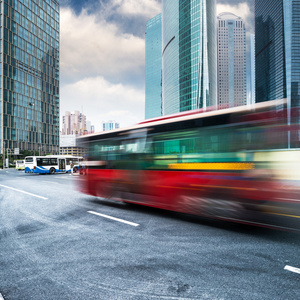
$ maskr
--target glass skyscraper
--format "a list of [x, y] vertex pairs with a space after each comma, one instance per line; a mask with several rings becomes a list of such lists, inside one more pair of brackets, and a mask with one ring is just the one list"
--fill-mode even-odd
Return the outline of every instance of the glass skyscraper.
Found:
[[290, 107], [299, 106], [300, 102], [300, 0], [255, 0], [255, 41], [256, 63], [256, 102], [259, 102], [286, 98]]
[[36, 151], [40, 149], [42, 153], [58, 153], [59, 149], [59, 0], [6, 0], [0, 2], [0, 106], [0, 144], [3, 151], [4, 148]]
[[151, 19], [147, 22], [145, 37], [145, 66], [146, 70], [145, 78], [146, 76], [145, 85], [145, 119], [147, 119], [162, 116], [162, 30], [161, 13], [155, 17]]
[[215, 105], [217, 100], [217, 50], [216, 27], [216, 0], [164, 0], [162, 3], [162, 34], [163, 38], [162, 57], [162, 90], [163, 112], [164, 115]]

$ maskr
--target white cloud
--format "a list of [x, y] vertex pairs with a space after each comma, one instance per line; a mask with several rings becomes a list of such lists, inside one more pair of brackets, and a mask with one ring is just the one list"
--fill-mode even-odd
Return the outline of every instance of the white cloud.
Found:
[[95, 15], [88, 15], [85, 10], [78, 16], [69, 8], [61, 8], [61, 17], [60, 24], [61, 28], [60, 71], [61, 82], [60, 95], [60, 110], [61, 116], [67, 111], [81, 110], [96, 127], [96, 130], [100, 130], [102, 121], [113, 120], [119, 122], [122, 127], [136, 123], [144, 118], [144, 68], [145, 60], [144, 56], [145, 48], [144, 39], [137, 37], [132, 34], [124, 34], [116, 25], [99, 18]]
[[158, 1], [154, 0], [115, 0], [112, 2], [114, 7], [116, 7], [116, 12], [121, 15], [138, 16], [144, 16], [150, 19], [151, 18], [160, 13], [161, 13], [161, 5]]
[[123, 34], [117, 26], [104, 20], [97, 20], [95, 15], [89, 15], [84, 11], [78, 16], [68, 8], [62, 8], [60, 24], [61, 30], [61, 77], [62, 81], [67, 80], [68, 81], [81, 78], [100, 75], [113, 78], [117, 81], [127, 76], [128, 72], [136, 76], [143, 74], [144, 70], [144, 52], [145, 46], [144, 39], [135, 36], [131, 34]]
[[128, 86], [121, 84], [112, 84], [99, 75], [98, 77], [86, 78], [76, 82], [64, 86], [61, 92], [61, 99], [63, 99], [61, 106], [61, 112], [63, 116], [66, 111], [70, 111], [78, 110], [83, 112], [96, 128], [98, 132], [101, 128], [101, 121], [116, 120], [122, 127], [132, 125], [143, 120], [144, 114], [144, 89], [140, 90], [132, 86]]

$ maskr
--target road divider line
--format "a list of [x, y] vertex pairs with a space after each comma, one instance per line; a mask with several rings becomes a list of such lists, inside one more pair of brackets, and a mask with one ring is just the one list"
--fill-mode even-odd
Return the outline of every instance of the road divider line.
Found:
[[94, 214], [102, 217], [116, 221], [127, 224], [133, 226], [137, 227], [138, 225], [139, 227], [139, 224], [132, 222], [117, 218], [103, 214], [92, 211], [88, 211], [88, 213]]
[[[46, 200], [49, 199], [38, 195], [37, 195], [24, 191], [10, 187], [0, 184], [0, 186], [5, 188], [9, 189], [22, 193], [33, 196], [39, 198]], [[0, 299], [1, 300], [1, 297]]]
[[283, 268], [286, 270], [296, 273], [300, 274], [300, 268], [297, 268], [287, 265]]
[[1, 293], [0, 294], [0, 300], [4, 300], [4, 299]]

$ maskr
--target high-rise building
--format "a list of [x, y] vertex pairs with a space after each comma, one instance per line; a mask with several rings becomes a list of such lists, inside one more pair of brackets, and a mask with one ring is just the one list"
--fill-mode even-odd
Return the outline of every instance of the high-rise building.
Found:
[[218, 105], [228, 107], [238, 106], [247, 104], [247, 86], [246, 63], [246, 34], [245, 25], [241, 17], [239, 17], [231, 13], [222, 13], [217, 17], [218, 37]]
[[[293, 107], [299, 107], [300, 103], [300, 11], [300, 0], [255, 0], [255, 38], [256, 60], [256, 102], [267, 101], [277, 99], [287, 99], [287, 123], [290, 124], [293, 122], [300, 123], [300, 117], [297, 109], [293, 114]], [[287, 148], [300, 148], [300, 140], [298, 132], [290, 132], [287, 138]]]
[[87, 129], [86, 126], [86, 121], [87, 123], [86, 117], [82, 112], [76, 111], [72, 112], [66, 111], [64, 117], [63, 115], [63, 120], [62, 135], [83, 135]]
[[119, 123], [118, 123], [114, 121], [110, 120], [106, 122], [102, 122], [102, 127], [103, 131], [105, 131], [117, 129], [120, 127]]
[[41, 149], [48, 153], [58, 153], [59, 149], [59, 0], [33, 0], [29, 1], [15, 0], [13, 1], [1, 1], [0, 22], [1, 33], [0, 38], [0, 127], [0, 144], [2, 149], [15, 149], [35, 151]]
[[92, 125], [90, 121], [87, 120], [86, 123], [86, 127], [87, 133], [94, 133], [95, 129], [94, 130], [94, 125]]
[[160, 14], [155, 17], [151, 19], [147, 22], [145, 37], [145, 93], [145, 119], [147, 119], [162, 116], [162, 26], [161, 19], [162, 15]]
[[249, 99], [248, 104], [253, 104], [256, 102], [255, 99], [255, 36], [254, 34], [250, 34], [250, 67], [249, 94]]
[[215, 22], [216, 14], [216, 0], [164, 0], [162, 3], [162, 91], [163, 115], [200, 108], [206, 108], [207, 106], [216, 105], [217, 101], [217, 49], [216, 26]]
[[255, 41], [256, 63], [256, 102], [259, 102], [286, 98], [288, 102], [288, 107], [299, 106], [300, 102], [300, 28], [300, 0], [255, 0]]
[[61, 135], [60, 138], [60, 149], [59, 154], [62, 155], [82, 156], [84, 156], [85, 152], [84, 148], [78, 146], [76, 142], [76, 140], [77, 136], [75, 134], [71, 134], [69, 135]]

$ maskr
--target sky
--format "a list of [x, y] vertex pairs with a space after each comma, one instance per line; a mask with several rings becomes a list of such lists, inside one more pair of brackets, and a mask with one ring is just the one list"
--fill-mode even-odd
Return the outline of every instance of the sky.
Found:
[[[144, 120], [145, 98], [145, 36], [146, 22], [161, 12], [161, 0], [61, 0], [60, 17], [60, 113], [61, 119], [65, 112], [77, 110], [84, 113], [89, 121], [94, 125], [96, 131], [101, 131], [103, 121], [115, 120], [122, 127], [130, 126]], [[224, 12], [231, 12], [243, 18], [246, 23], [247, 35], [254, 32], [254, 0], [217, 0], [217, 14]]]

